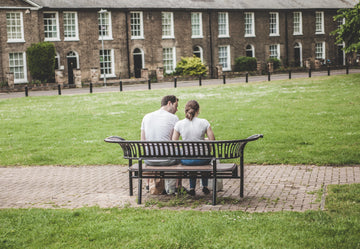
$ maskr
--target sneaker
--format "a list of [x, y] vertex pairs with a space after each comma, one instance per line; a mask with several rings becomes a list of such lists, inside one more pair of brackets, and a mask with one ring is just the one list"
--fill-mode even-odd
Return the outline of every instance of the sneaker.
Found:
[[205, 195], [208, 195], [210, 192], [208, 188], [207, 187], [203, 187], [203, 189], [202, 190]]
[[195, 196], [195, 189], [190, 189], [190, 191], [188, 191], [188, 194], [192, 196]]

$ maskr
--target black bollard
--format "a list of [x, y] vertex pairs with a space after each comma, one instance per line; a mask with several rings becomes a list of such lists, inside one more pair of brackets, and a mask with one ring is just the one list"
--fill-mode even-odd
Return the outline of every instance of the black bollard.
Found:
[[58, 86], [58, 95], [61, 95], [61, 87], [59, 83]]
[[268, 81], [271, 81], [271, 74], [272, 73], [268, 72]]
[[309, 79], [311, 76], [311, 67], [309, 70]]
[[226, 84], [226, 77], [224, 73], [223, 78], [223, 84]]
[[330, 67], [327, 67], [328, 75], [329, 77], [330, 75]]
[[178, 87], [177, 86], [177, 77], [174, 77], [174, 88]]
[[28, 88], [29, 87], [25, 86], [25, 96], [28, 97]]
[[121, 79], [120, 82], [120, 92], [123, 91], [123, 87]]
[[290, 80], [292, 76], [291, 75], [292, 71], [291, 73], [291, 70], [289, 70], [289, 78]]
[[90, 85], [90, 93], [93, 93], [93, 86], [91, 82]]
[[346, 74], [349, 74], [349, 67], [350, 66], [346, 65]]
[[149, 78], [148, 83], [148, 89], [151, 90], [151, 82]]
[[248, 73], [246, 73], [246, 83], [248, 83]]
[[202, 86], [202, 79], [200, 75], [199, 78], [199, 86]]

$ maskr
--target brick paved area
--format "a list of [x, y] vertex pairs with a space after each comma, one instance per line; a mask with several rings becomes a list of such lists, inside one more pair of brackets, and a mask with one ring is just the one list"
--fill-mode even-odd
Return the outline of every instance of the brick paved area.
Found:
[[[86, 206], [115, 207], [133, 206], [138, 207], [136, 203], [136, 195], [129, 197], [127, 168], [123, 166], [87, 166], [73, 167], [51, 166], [38, 166], [34, 167], [0, 167], [0, 208], [78, 208]], [[229, 197], [240, 201], [236, 204], [220, 204], [216, 206], [202, 204], [194, 208], [190, 207], [171, 208], [181, 210], [185, 209], [202, 210], [241, 210], [251, 212], [260, 212], [290, 210], [296, 211], [317, 210], [323, 207], [326, 190], [326, 186], [330, 184], [343, 184], [360, 183], [360, 166], [346, 167], [302, 166], [267, 166], [251, 165], [245, 167], [245, 197], [240, 200], [239, 195], [239, 181], [234, 179], [224, 180], [224, 190], [218, 193], [218, 197]], [[167, 200], [177, 197], [150, 196], [144, 189], [143, 204], [148, 200]], [[197, 191], [198, 197], [194, 197], [194, 202], [200, 197], [211, 199], [211, 195], [204, 197], [199, 189]], [[184, 179], [185, 187], [187, 187], [188, 181]], [[137, 193], [136, 186], [134, 192]]]

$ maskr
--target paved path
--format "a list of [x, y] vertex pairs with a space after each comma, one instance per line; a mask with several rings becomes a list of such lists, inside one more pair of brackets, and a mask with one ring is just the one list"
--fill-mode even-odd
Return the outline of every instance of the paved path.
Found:
[[[129, 91], [148, 90], [148, 83], [139, 83], [137, 84], [133, 84], [123, 85], [123, 92]], [[62, 95], [89, 94], [89, 88], [72, 88], [70, 89], [62, 89], [61, 92]], [[29, 97], [36, 96], [49, 96], [58, 95], [58, 90], [51, 90], [47, 91], [29, 91], [28, 94]], [[93, 93], [114, 92], [120, 91], [119, 86], [109, 86], [105, 87], [93, 87]], [[174, 88], [174, 82], [163, 82], [161, 83], [151, 83], [151, 89]], [[25, 97], [25, 92], [14, 92], [12, 93], [0, 93], [0, 99], [14, 98]], [[177, 81], [177, 87], [182, 87], [199, 86], [199, 81]], [[202, 80], [202, 86], [215, 85], [223, 84], [223, 79], [210, 79], [206, 80]], [[250, 83], [255, 82], [268, 81], [268, 75], [262, 75], [260, 76], [249, 76], [248, 81]], [[235, 78], [226, 78], [226, 84], [234, 84], [245, 83], [245, 77], [239, 77]], [[271, 77], [271, 81], [289, 79], [289, 74], [272, 74]], [[301, 72], [299, 73], [292, 73], [291, 79], [302, 78], [308, 78], [309, 76], [308, 72]], [[311, 75], [313, 77], [324, 76], [328, 75], [328, 71], [313, 71]], [[347, 74], [345, 69], [340, 70], [332, 70], [330, 75], [336, 75]], [[356, 73], [360, 73], [360, 69], [354, 68], [349, 70], [350, 74]]]
[[[136, 195], [129, 197], [127, 166], [86, 166], [74, 167], [52, 166], [35, 166], [33, 167], [0, 167], [0, 208], [78, 208], [86, 206], [98, 206], [103, 208], [133, 206], [138, 207], [136, 203]], [[239, 179], [224, 180], [224, 190], [218, 193], [218, 201], [223, 197], [229, 197], [238, 201], [233, 204], [220, 204], [215, 206], [203, 204], [195, 207], [182, 207], [170, 208], [180, 210], [188, 209], [204, 211], [209, 210], [241, 210], [251, 212], [262, 212], [288, 210], [294, 211], [317, 210], [323, 208], [327, 184], [343, 184], [360, 183], [360, 166], [344, 167], [306, 166], [280, 166], [246, 165], [245, 170], [245, 195], [244, 199], [239, 199]], [[150, 196], [144, 189], [143, 203], [150, 200], [160, 201], [168, 201], [176, 196]], [[194, 204], [198, 198], [208, 199], [211, 204], [211, 195], [204, 197], [201, 191], [197, 188], [197, 196], [192, 199]], [[187, 188], [188, 181], [184, 180], [184, 184]], [[133, 184], [137, 186], [136, 179]], [[134, 193], [138, 191], [135, 186]], [[149, 208], [159, 208], [154, 206]]]

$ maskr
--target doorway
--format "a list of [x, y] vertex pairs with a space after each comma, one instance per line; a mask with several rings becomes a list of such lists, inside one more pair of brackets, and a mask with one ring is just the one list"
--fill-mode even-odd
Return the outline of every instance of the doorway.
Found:
[[294, 48], [294, 66], [297, 67], [301, 67], [302, 62], [301, 49], [301, 45], [299, 43], [295, 43]]
[[141, 70], [143, 67], [143, 55], [142, 51], [138, 48], [136, 48], [135, 50], [134, 48], [133, 54], [134, 64], [134, 68], [135, 78], [141, 78]]
[[346, 64], [343, 62], [345, 62], [344, 57], [344, 53], [343, 48], [345, 47], [341, 44], [337, 46], [337, 63], [338, 65], [342, 65]]
[[71, 51], [67, 55], [67, 59], [68, 77], [68, 84], [74, 84], [74, 78], [73, 71], [74, 67], [76, 69], [78, 68], [77, 61], [77, 57], [75, 53]]

